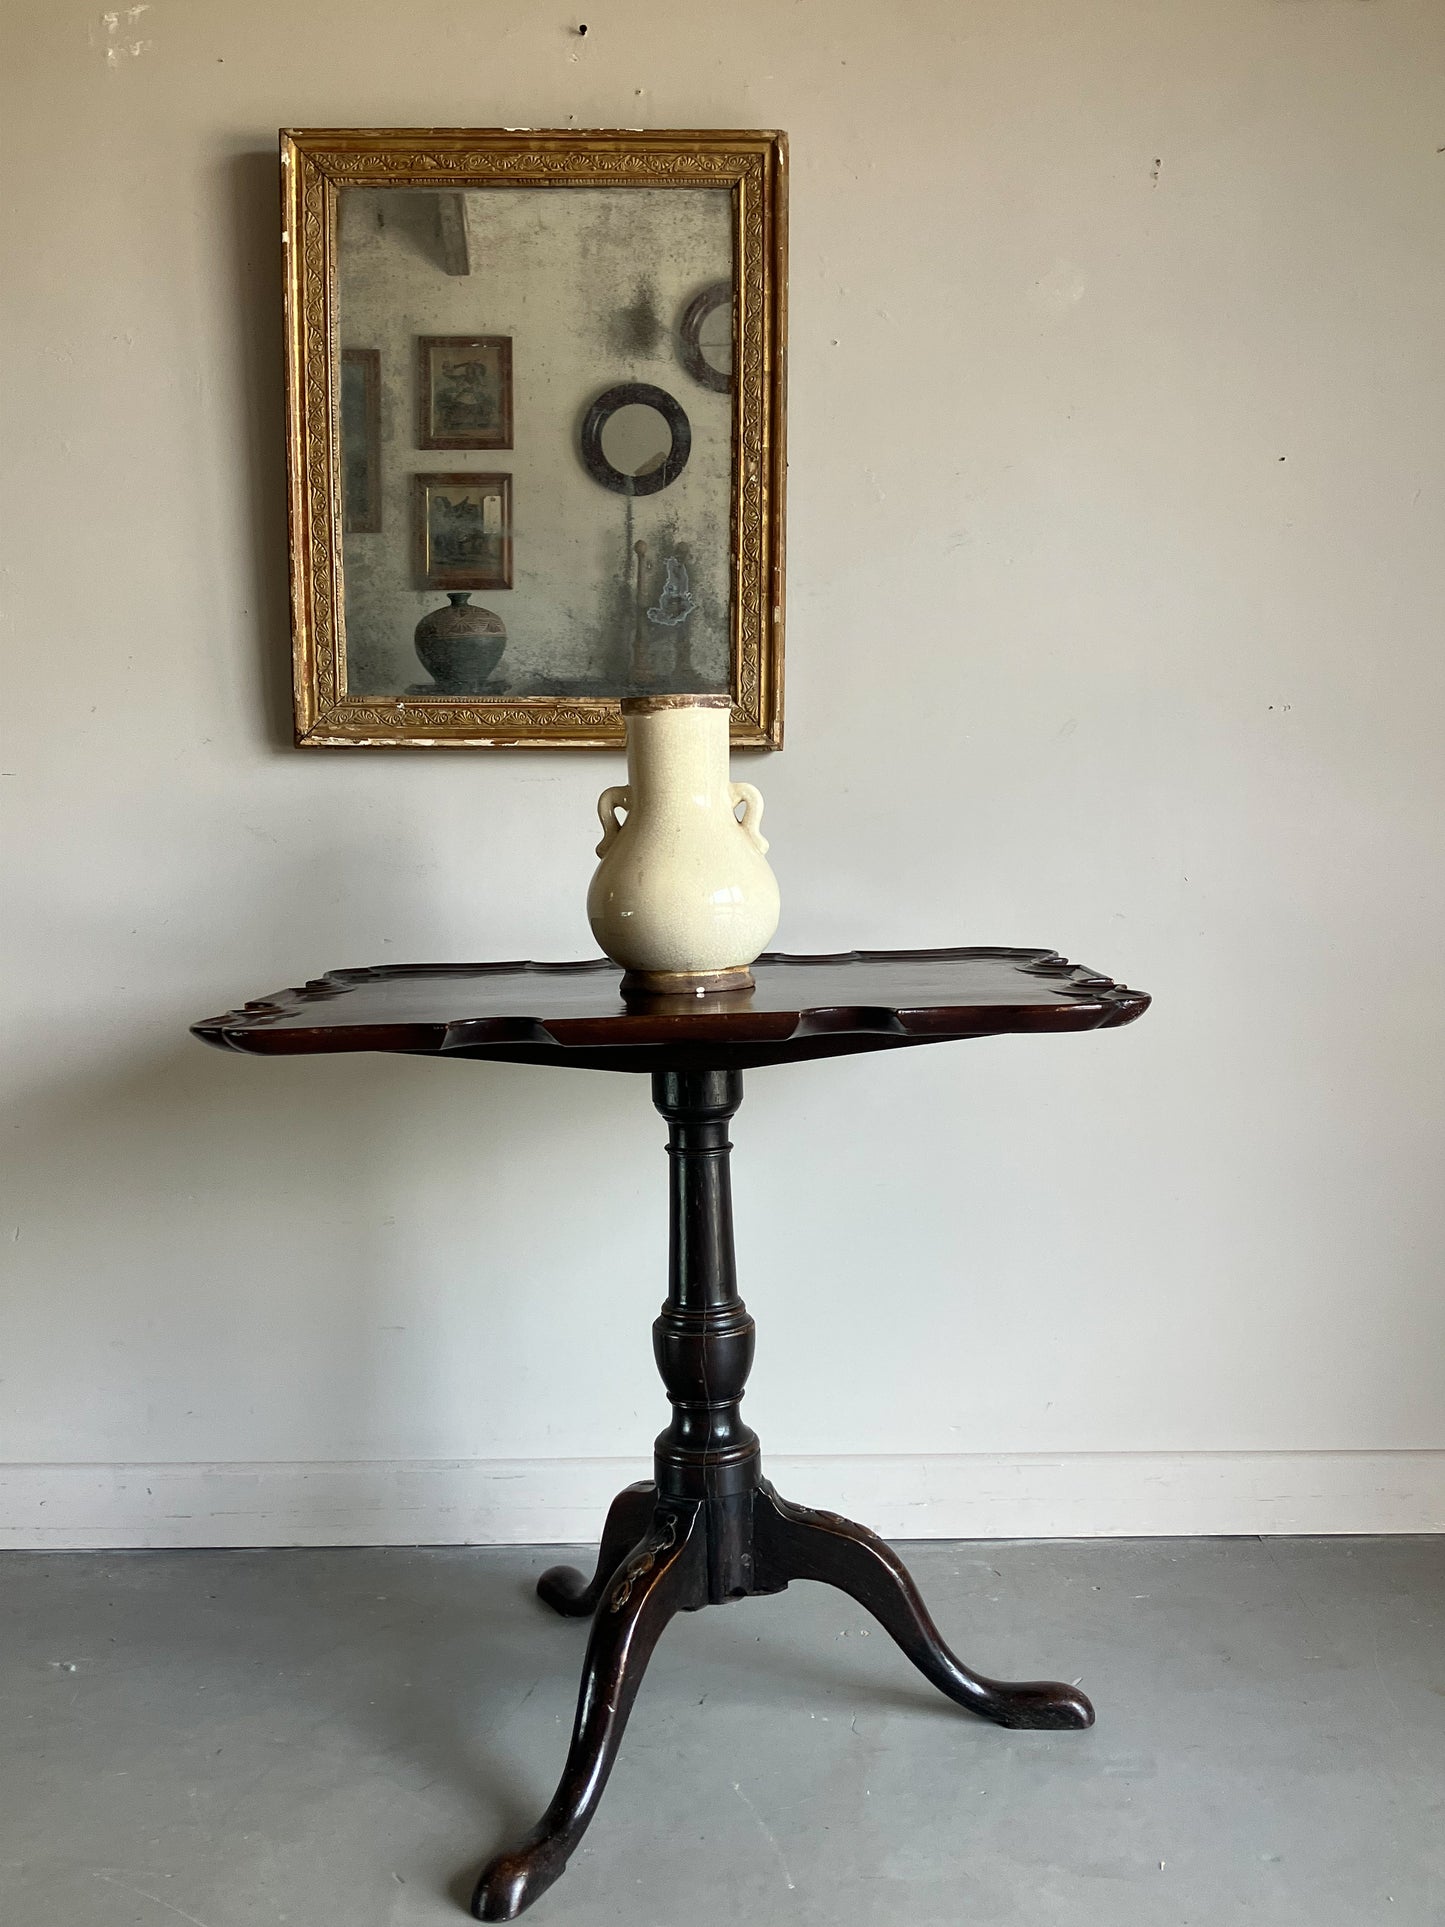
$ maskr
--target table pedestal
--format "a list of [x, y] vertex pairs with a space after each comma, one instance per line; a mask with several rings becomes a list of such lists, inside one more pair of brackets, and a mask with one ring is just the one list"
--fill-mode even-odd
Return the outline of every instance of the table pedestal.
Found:
[[781, 1499], [762, 1476], [758, 1438], [741, 1420], [740, 1405], [753, 1354], [755, 1326], [736, 1290], [727, 1129], [743, 1095], [740, 1071], [690, 1070], [654, 1074], [653, 1101], [668, 1122], [671, 1171], [669, 1293], [654, 1329], [654, 1351], [674, 1414], [656, 1443], [654, 1481], [627, 1487], [609, 1508], [593, 1577], [562, 1566], [543, 1573], [537, 1592], [557, 1612], [593, 1618], [570, 1748], [552, 1804], [522, 1843], [491, 1860], [478, 1880], [471, 1909], [480, 1921], [513, 1920], [559, 1877], [597, 1808], [650, 1654], [674, 1612], [785, 1589], [796, 1578], [837, 1585], [870, 1611], [927, 1679], [963, 1708], [1008, 1728], [1084, 1728], [1095, 1718], [1089, 1700], [1074, 1687], [1052, 1682], [1002, 1683], [971, 1672], [945, 1646], [901, 1560], [867, 1528]]

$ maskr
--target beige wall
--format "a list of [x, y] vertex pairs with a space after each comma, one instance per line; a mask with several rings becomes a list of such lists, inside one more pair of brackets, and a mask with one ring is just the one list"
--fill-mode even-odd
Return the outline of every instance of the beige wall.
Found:
[[274, 131], [279, 124], [782, 125], [793, 137], [788, 750], [759, 764], [789, 946], [1048, 942], [1157, 994], [1149, 1017], [1121, 1035], [996, 1042], [756, 1075], [736, 1131], [742, 1275], [762, 1331], [748, 1412], [799, 1496], [861, 1509], [890, 1531], [1351, 1528], [1445, 1523], [1442, 1243], [1442, 471], [1445, 467], [1444, 11], [1412, 0], [809, 3], [589, 0], [585, 41], [562, 10], [488, 0], [158, 0], [132, 17], [70, 0], [11, 0], [5, 11], [6, 909], [11, 1080], [0, 1318], [0, 1527], [23, 1542], [570, 1534], [661, 1423], [646, 1333], [664, 1282], [661, 1129], [640, 1083], [380, 1058], [268, 1064], [207, 1053], [185, 1036], [190, 1020], [338, 963], [587, 953], [583, 898], [609, 756], [298, 754], [289, 747]]

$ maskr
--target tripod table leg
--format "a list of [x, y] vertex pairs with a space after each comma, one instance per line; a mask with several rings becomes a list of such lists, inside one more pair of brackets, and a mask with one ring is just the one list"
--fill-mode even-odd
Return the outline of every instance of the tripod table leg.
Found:
[[473, 1895], [471, 1912], [480, 1921], [511, 1921], [559, 1878], [594, 1814], [614, 1762], [647, 1662], [666, 1624], [678, 1609], [703, 1602], [706, 1584], [704, 1535], [697, 1530], [699, 1512], [657, 1510], [650, 1530], [610, 1575], [595, 1614], [585, 1660], [577, 1713], [567, 1759], [554, 1797], [540, 1821], [517, 1847], [496, 1856], [482, 1872]]
[[628, 1486], [613, 1500], [603, 1528], [594, 1576], [588, 1582], [575, 1567], [557, 1566], [545, 1570], [537, 1582], [538, 1597], [560, 1614], [571, 1617], [587, 1617], [595, 1610], [605, 1584], [625, 1554], [640, 1540], [649, 1525], [658, 1498], [655, 1484], [645, 1482]]
[[774, 1580], [810, 1579], [839, 1587], [870, 1611], [925, 1677], [951, 1700], [986, 1719], [1006, 1728], [1077, 1729], [1092, 1725], [1095, 1711], [1086, 1696], [1075, 1688], [1055, 1681], [1003, 1682], [980, 1676], [963, 1665], [945, 1645], [904, 1565], [887, 1544], [870, 1531], [833, 1514], [791, 1504], [765, 1485], [755, 1504], [758, 1570]]

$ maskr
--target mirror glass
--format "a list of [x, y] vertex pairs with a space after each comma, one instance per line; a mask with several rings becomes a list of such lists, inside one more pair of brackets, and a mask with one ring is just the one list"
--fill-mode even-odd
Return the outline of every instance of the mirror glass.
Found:
[[[695, 346], [715, 373], [732, 369], [733, 200], [727, 187], [471, 187], [457, 192], [410, 186], [342, 188], [338, 194], [336, 398], [343, 496], [342, 602], [348, 693], [357, 696], [606, 697], [671, 690], [725, 691], [729, 685], [733, 407], [731, 395], [692, 373], [681, 322], [710, 286], [724, 294], [705, 316]], [[584, 460], [582, 425], [601, 394], [632, 382], [662, 391], [691, 433], [685, 461], [661, 479], [675, 432], [660, 408], [633, 401], [600, 423], [600, 453], [618, 474], [604, 485]], [[653, 482], [651, 492], [616, 486], [619, 477]]]
[[634, 402], [624, 404], [607, 417], [600, 434], [602, 451], [608, 462], [623, 475], [637, 477], [648, 475], [662, 467], [670, 452], [673, 438], [670, 426], [660, 411], [646, 404]]
[[720, 376], [731, 377], [733, 361], [732, 324], [731, 303], [727, 302], [709, 309], [698, 327], [698, 347], [701, 355], [711, 369]]

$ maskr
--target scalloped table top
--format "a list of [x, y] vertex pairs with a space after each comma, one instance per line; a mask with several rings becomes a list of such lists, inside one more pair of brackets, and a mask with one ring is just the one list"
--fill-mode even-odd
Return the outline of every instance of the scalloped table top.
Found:
[[641, 1072], [693, 1068], [743, 1069], [790, 1061], [1001, 1034], [1091, 1030], [1132, 1022], [1151, 999], [1044, 949], [963, 948], [794, 956], [771, 952], [754, 963], [755, 990], [722, 998], [669, 997], [644, 1004], [622, 1002], [619, 969], [605, 959], [561, 964], [391, 965], [340, 970], [193, 1026], [193, 1034], [220, 1048], [267, 1055], [378, 1051]]

